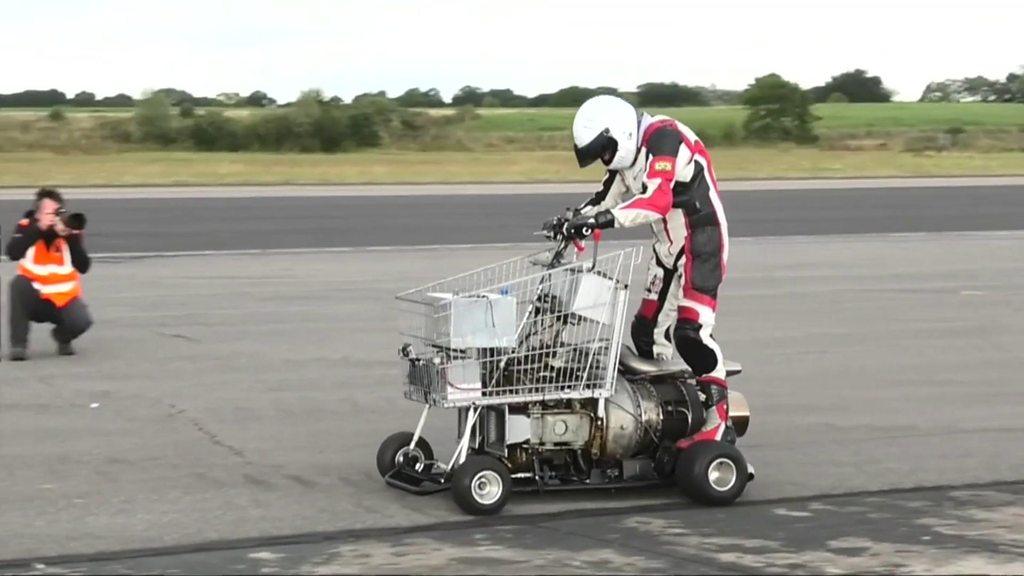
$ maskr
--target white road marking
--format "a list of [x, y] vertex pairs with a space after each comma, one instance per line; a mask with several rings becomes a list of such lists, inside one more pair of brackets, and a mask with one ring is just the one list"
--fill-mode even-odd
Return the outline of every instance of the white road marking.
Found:
[[799, 511], [795, 511], [789, 510], [785, 508], [775, 508], [771, 510], [774, 514], [786, 516], [797, 517], [811, 517], [814, 515], [809, 512]]
[[[108, 260], [177, 257], [267, 255], [380, 252], [448, 250], [520, 248], [542, 250], [553, 245], [549, 242], [512, 242], [507, 243], [449, 244], [374, 246], [328, 247], [249, 249], [225, 250], [126, 252], [94, 253], [90, 255], [93, 259]], [[851, 241], [885, 237], [911, 239], [924, 239], [937, 236], [977, 237], [982, 238], [997, 236], [1024, 236], [1024, 230], [1000, 230], [996, 231], [955, 231], [935, 232], [793, 235], [738, 237], [729, 240], [733, 243], [762, 242], [816, 242], [825, 239], [832, 241]], [[606, 240], [601, 245], [649, 244], [649, 240]], [[2, 256], [0, 262], [9, 262], [8, 257]]]
[[247, 554], [248, 558], [260, 560], [271, 561], [277, 560], [286, 556], [287, 555], [275, 553], [267, 551], [262, 551], [264, 552], [259, 552]]
[[[66, 197], [80, 199], [109, 199], [246, 198], [313, 197], [385, 197], [402, 196], [527, 195], [532, 194], [588, 192], [593, 190], [593, 180], [567, 183], [466, 183], [440, 184], [324, 184], [310, 185], [132, 186], [66, 187], [61, 189]], [[766, 190], [809, 190], [887, 188], [1010, 186], [1024, 185], [1024, 176], [963, 177], [819, 179], [748, 180], [722, 181], [723, 192]], [[23, 198], [36, 192], [32, 187], [0, 188], [0, 199]]]

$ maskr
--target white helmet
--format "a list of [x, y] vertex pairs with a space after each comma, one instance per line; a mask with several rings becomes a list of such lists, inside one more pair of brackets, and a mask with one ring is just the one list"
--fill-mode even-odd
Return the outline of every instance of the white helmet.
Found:
[[619, 170], [629, 167], [635, 160], [638, 148], [639, 114], [631, 104], [621, 98], [609, 95], [599, 95], [586, 100], [576, 112], [572, 127], [575, 154], [580, 168], [585, 167], [600, 159], [611, 170]]

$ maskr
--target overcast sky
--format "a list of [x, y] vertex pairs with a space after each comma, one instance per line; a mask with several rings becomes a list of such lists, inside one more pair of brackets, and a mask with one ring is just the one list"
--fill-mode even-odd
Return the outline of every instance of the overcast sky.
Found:
[[754, 77], [775, 71], [805, 87], [821, 84], [835, 74], [858, 67], [880, 76], [901, 100], [916, 100], [927, 81], [978, 75], [1000, 78], [1024, 65], [1024, 0], [921, 1], [915, 0], [719, 1], [608, 1], [318, 0], [130, 0], [0, 0], [0, 93], [55, 87], [69, 94], [86, 89], [102, 96], [123, 92], [136, 96], [148, 89], [174, 86], [198, 95], [263, 90], [281, 101], [291, 100], [303, 89], [316, 87], [349, 100], [358, 93], [383, 89], [394, 96], [411, 87], [438, 87], [446, 99], [466, 83], [485, 88], [510, 88], [529, 96], [571, 85], [608, 86], [629, 90], [648, 80], [743, 89]]

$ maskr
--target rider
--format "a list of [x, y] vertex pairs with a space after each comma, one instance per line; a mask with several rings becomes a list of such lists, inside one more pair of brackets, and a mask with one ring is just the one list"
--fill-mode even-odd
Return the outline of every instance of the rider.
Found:
[[655, 237], [645, 293], [630, 330], [637, 353], [644, 358], [667, 360], [672, 357], [672, 344], [695, 374], [708, 403], [705, 427], [695, 435], [680, 442], [681, 448], [700, 440], [722, 440], [728, 417], [726, 373], [721, 350], [712, 335], [717, 307], [718, 289], [725, 275], [729, 248], [727, 225], [710, 156], [702, 142], [690, 128], [669, 117], [648, 115], [620, 98], [602, 94], [585, 101], [575, 115], [572, 128], [576, 158], [581, 169], [600, 159], [608, 169], [599, 192], [581, 207], [581, 213], [566, 224], [566, 232], [575, 238], [584, 239], [596, 229], [621, 228], [650, 224]]

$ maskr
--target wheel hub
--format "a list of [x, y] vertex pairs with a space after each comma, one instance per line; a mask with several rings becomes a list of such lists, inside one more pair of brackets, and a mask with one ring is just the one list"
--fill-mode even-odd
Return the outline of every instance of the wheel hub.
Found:
[[729, 459], [725, 458], [718, 458], [711, 463], [708, 469], [707, 474], [708, 480], [711, 487], [720, 492], [724, 492], [730, 489], [735, 485], [738, 474], [735, 464]]
[[498, 474], [489, 470], [485, 470], [476, 474], [473, 478], [471, 483], [471, 487], [473, 498], [482, 505], [489, 505], [498, 501], [502, 493], [503, 488], [502, 484], [502, 480]]
[[418, 447], [410, 449], [407, 445], [401, 449], [395, 456], [395, 468], [410, 467], [417, 471], [422, 471], [425, 464], [425, 458], [423, 453]]

